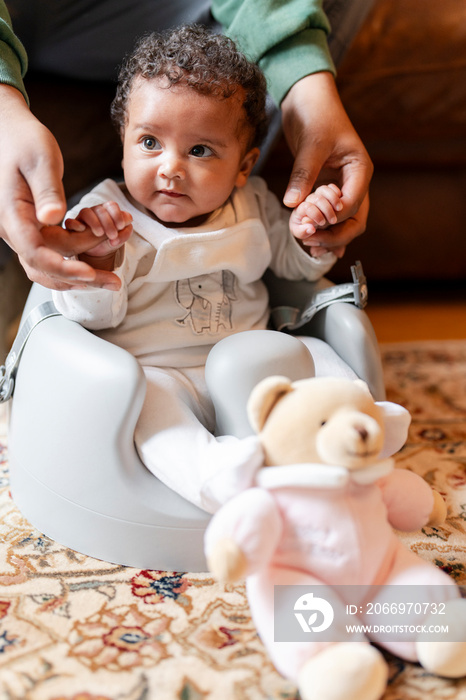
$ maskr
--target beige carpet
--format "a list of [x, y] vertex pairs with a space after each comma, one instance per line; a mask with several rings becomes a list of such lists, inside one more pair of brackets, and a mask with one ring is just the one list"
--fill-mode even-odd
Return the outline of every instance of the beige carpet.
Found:
[[[105, 564], [63, 548], [31, 528], [22, 517], [9, 497], [8, 482], [7, 441], [5, 435], [0, 441], [0, 700], [280, 700], [297, 698], [295, 687], [277, 674], [268, 661], [251, 622], [243, 585], [221, 587], [209, 576], [143, 571]], [[384, 346], [383, 353], [389, 398], [406, 406], [414, 416], [409, 441], [397, 458], [399, 466], [414, 470], [444, 494], [448, 505], [448, 520], [444, 528], [431, 528], [405, 537], [405, 542], [423, 557], [433, 561], [466, 587], [466, 341]], [[466, 682], [435, 679], [418, 667], [389, 657], [391, 674], [385, 700], [422, 700], [426, 698], [466, 700]]]

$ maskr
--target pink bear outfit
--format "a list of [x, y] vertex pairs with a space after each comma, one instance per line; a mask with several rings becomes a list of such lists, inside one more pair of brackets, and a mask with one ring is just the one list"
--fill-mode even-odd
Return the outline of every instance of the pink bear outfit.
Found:
[[[274, 642], [274, 585], [355, 585], [359, 586], [389, 584], [420, 585], [418, 602], [442, 602], [459, 597], [459, 592], [453, 581], [442, 571], [405, 548], [391, 528], [412, 532], [428, 522], [434, 503], [432, 491], [422, 478], [412, 472], [393, 468], [393, 460], [387, 460], [367, 469], [350, 472], [343, 468], [314, 464], [303, 464], [263, 468], [258, 473], [255, 487], [247, 490], [225, 504], [212, 520], [206, 534], [206, 549], [207, 557], [215, 542], [225, 537], [233, 539], [245, 554], [248, 563], [247, 590], [253, 619], [275, 665], [283, 675], [296, 681], [298, 672], [305, 661], [326, 646], [329, 642]], [[379, 643], [394, 653], [409, 660], [416, 660], [414, 639], [388, 643], [372, 635], [371, 640]], [[413, 614], [402, 619], [404, 625], [421, 624], [425, 616]], [[371, 615], [369, 620], [362, 616], [352, 621], [357, 624], [377, 624], [377, 616]], [[342, 609], [348, 603], [360, 602], [353, 600], [341, 600]]]

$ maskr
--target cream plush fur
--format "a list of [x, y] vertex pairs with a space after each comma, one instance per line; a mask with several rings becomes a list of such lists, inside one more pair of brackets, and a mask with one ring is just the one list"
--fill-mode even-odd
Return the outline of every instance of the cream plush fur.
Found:
[[[248, 407], [251, 423], [258, 433], [266, 456], [266, 465], [257, 472], [255, 485], [225, 504], [212, 520], [206, 534], [206, 553], [211, 570], [220, 580], [233, 581], [245, 576], [252, 615], [259, 633], [279, 672], [297, 682], [303, 700], [379, 700], [387, 683], [387, 666], [381, 653], [369, 643], [373, 641], [406, 659], [421, 662], [428, 670], [451, 678], [466, 675], [466, 600], [461, 600], [458, 589], [446, 574], [403, 547], [392, 528], [408, 531], [443, 522], [446, 512], [444, 501], [418, 475], [395, 467], [393, 460], [380, 458], [386, 449], [386, 431], [391, 432], [391, 444], [401, 446], [406, 436], [405, 410], [393, 404], [375, 404], [364, 382], [333, 378], [313, 378], [292, 383], [285, 377], [269, 377], [253, 390]], [[418, 585], [420, 603], [446, 603], [442, 623], [453, 623], [464, 633], [463, 641], [427, 641], [413, 634], [400, 641], [386, 641], [383, 636], [355, 637], [343, 642], [316, 641], [274, 642], [274, 584], [342, 586], [401, 585]], [[426, 623], [425, 612], [405, 616], [404, 623], [414, 627]], [[342, 612], [348, 601], [334, 587]], [[364, 588], [379, 597], [384, 588]], [[353, 622], [370, 623], [361, 615]]]

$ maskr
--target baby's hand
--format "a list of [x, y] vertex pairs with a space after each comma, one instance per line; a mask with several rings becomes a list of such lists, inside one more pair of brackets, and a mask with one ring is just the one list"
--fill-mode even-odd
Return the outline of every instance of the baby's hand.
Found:
[[66, 219], [65, 228], [71, 232], [81, 232], [89, 228], [95, 236], [95, 242], [83, 253], [78, 257], [94, 267], [101, 269], [113, 269], [116, 251], [125, 244], [132, 232], [132, 218], [129, 213], [121, 209], [117, 203], [112, 201], [82, 209], [75, 219]]
[[341, 200], [342, 194], [339, 188], [335, 184], [331, 183], [319, 187], [304, 200], [292, 213], [290, 219], [290, 229], [293, 235], [301, 241], [303, 245], [309, 246], [309, 253], [315, 257], [318, 257], [326, 253], [328, 249], [317, 245], [313, 245], [312, 237], [318, 229], [322, 229], [337, 223], [337, 212], [341, 211], [343, 207]]

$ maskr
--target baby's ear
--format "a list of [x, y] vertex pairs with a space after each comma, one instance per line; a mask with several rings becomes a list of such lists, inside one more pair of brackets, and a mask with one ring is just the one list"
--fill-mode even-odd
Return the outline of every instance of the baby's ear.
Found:
[[241, 162], [239, 171], [235, 183], [236, 187], [243, 187], [246, 183], [258, 159], [260, 154], [260, 150], [256, 147], [249, 150], [244, 156]]
[[293, 390], [292, 384], [289, 378], [282, 376], [275, 375], [266, 378], [257, 384], [252, 391], [247, 404], [247, 411], [250, 424], [256, 433], [260, 432], [273, 408], [281, 397]]

